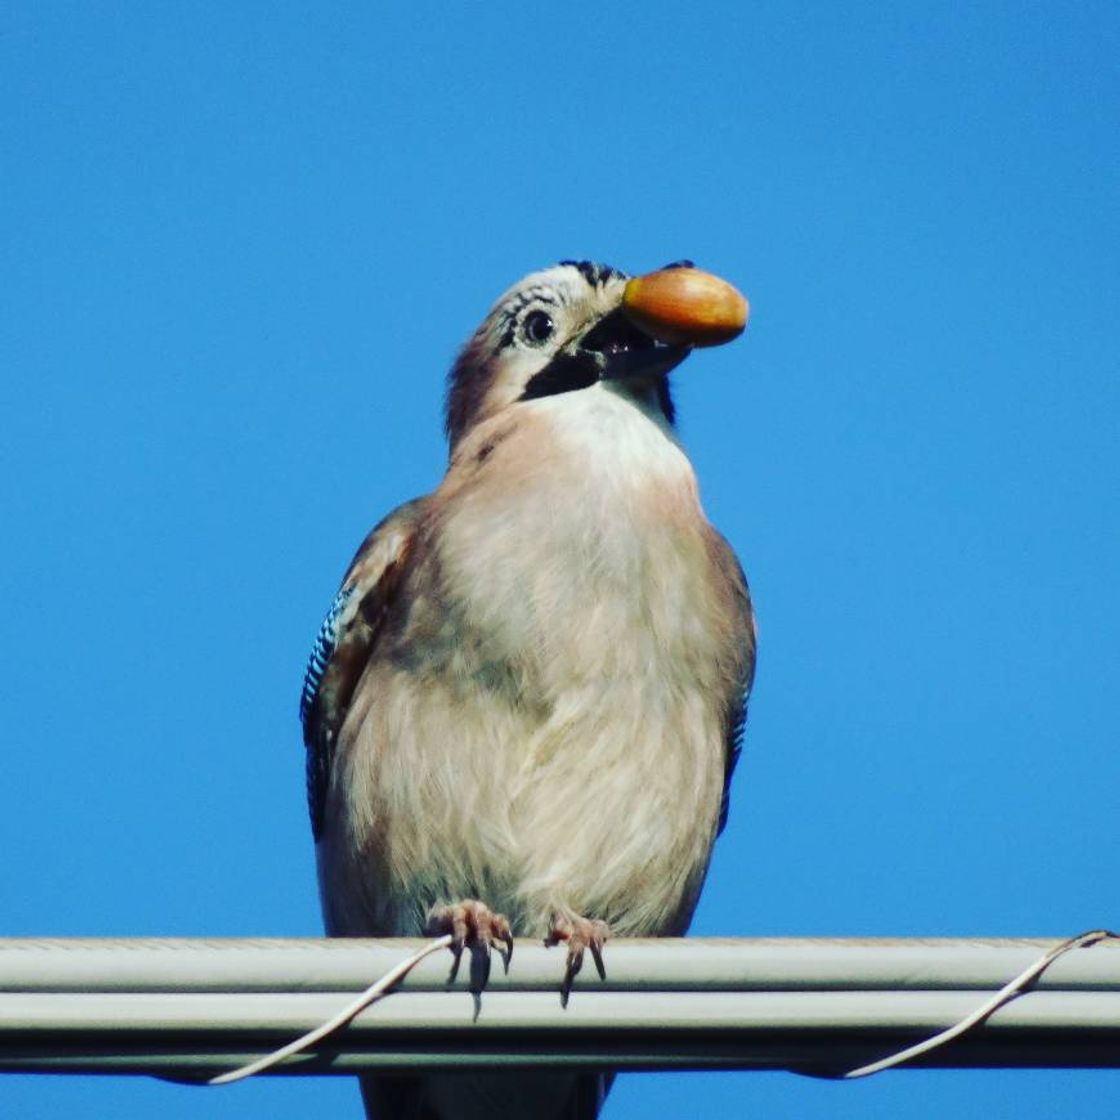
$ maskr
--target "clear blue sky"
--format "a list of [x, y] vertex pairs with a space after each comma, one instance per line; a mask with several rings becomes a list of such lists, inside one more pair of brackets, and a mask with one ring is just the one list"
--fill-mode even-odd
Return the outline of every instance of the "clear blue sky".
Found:
[[[0, 679], [5, 700], [0, 935], [313, 935], [320, 930], [295, 706], [306, 650], [353, 548], [382, 512], [435, 484], [444, 460], [438, 413], [445, 367], [494, 297], [521, 274], [563, 257], [592, 257], [637, 272], [685, 255], [734, 280], [753, 300], [753, 323], [736, 345], [694, 357], [676, 378], [683, 435], [698, 467], [706, 508], [744, 560], [760, 614], [760, 669], [736, 795], [693, 932], [744, 935], [1064, 935], [1119, 920], [1120, 774], [1116, 714], [1120, 659], [1120, 387], [1116, 373], [1118, 12], [1115, 5], [699, 3], [628, 5], [314, 5], [6, 4], [0, 17], [3, 302], [0, 308]], [[779, 1074], [629, 1077], [618, 1085], [605, 1115], [795, 1118], [1082, 1117], [1120, 1096], [1118, 1073], [903, 1072], [844, 1086]], [[283, 1080], [201, 1091], [141, 1079], [0, 1078], [0, 1112], [10, 1117], [356, 1117], [357, 1093], [346, 1080]]]

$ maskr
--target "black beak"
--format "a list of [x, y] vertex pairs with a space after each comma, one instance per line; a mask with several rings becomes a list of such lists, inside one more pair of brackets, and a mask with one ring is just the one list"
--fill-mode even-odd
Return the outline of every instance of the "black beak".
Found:
[[530, 379], [520, 399], [529, 400], [590, 387], [600, 381], [631, 379], [658, 385], [658, 393], [667, 417], [672, 421], [672, 407], [666, 383], [661, 379], [687, 357], [691, 350], [689, 346], [672, 346], [656, 340], [636, 327], [619, 307], [606, 315], [581, 337], [573, 340], [563, 347], [544, 368]]
[[607, 314], [576, 343], [576, 349], [589, 365], [593, 362], [601, 380], [641, 378], [650, 379], [665, 375], [683, 361], [692, 350], [686, 346], [673, 346], [657, 341], [634, 325], [619, 308]]

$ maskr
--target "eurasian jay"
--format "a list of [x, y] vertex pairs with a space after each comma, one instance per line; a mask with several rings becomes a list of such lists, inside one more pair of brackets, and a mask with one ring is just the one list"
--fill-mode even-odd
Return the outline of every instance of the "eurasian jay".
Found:
[[[698, 900], [714, 841], [723, 826], [755, 661], [754, 627], [747, 584], [733, 551], [703, 514], [692, 467], [677, 437], [667, 375], [691, 349], [658, 341], [638, 328], [622, 303], [628, 276], [602, 264], [567, 261], [526, 278], [503, 295], [458, 356], [449, 377], [445, 415], [451, 462], [436, 491], [398, 507], [369, 534], [352, 561], [313, 649], [301, 699], [310, 804], [326, 930], [332, 937], [453, 933], [456, 947], [483, 953], [518, 936], [568, 944], [561, 985], [565, 997], [588, 949], [601, 969], [606, 936], [683, 935]], [[610, 1076], [540, 1072], [366, 1078], [362, 1089], [370, 1116], [422, 1120], [572, 1120], [597, 1116]]]

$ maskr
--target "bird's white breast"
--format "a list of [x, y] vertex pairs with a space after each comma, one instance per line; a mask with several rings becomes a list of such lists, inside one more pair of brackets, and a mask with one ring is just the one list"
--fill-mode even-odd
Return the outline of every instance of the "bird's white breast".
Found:
[[[703, 522], [691, 464], [670, 432], [628, 398], [601, 386], [534, 402], [521, 424], [498, 445], [486, 468], [450, 500], [439, 546], [454, 593], [472, 606], [472, 620], [519, 654], [545, 641], [544, 660], [551, 652], [561, 673], [597, 673], [649, 654], [642, 635], [666, 637], [680, 629], [682, 604], [702, 579]], [[608, 640], [611, 633], [632, 639], [621, 644]]]

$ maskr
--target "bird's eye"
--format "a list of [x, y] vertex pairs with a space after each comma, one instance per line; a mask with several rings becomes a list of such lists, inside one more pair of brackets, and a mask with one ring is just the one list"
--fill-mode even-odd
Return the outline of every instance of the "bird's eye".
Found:
[[544, 343], [552, 334], [554, 330], [554, 325], [550, 316], [542, 310], [535, 310], [528, 314], [522, 324], [522, 332], [525, 339], [529, 342], [536, 345]]

